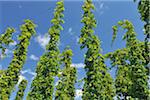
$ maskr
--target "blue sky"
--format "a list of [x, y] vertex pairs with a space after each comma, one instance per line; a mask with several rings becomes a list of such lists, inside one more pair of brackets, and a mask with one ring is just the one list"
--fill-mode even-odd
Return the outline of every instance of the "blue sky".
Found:
[[[34, 21], [37, 26], [36, 31], [36, 35], [32, 38], [28, 49], [28, 53], [27, 60], [22, 70], [22, 74], [29, 82], [28, 88], [26, 89], [26, 93], [29, 89], [30, 83], [33, 78], [36, 65], [38, 61], [40, 56], [45, 52], [44, 47], [46, 44], [48, 40], [47, 34], [48, 30], [51, 26], [50, 21], [53, 17], [53, 11], [56, 5], [56, 0], [33, 0], [29, 2], [29, 0], [25, 1], [26, 0], [10, 0], [8, 1], [0, 0], [0, 33], [3, 33], [5, 29], [9, 26], [14, 27], [16, 30], [15, 36], [13, 37], [17, 44], [18, 43], [17, 38], [17, 37], [20, 33], [19, 27], [23, 22], [24, 19], [30, 19]], [[94, 2], [96, 9], [94, 12], [97, 23], [97, 28], [95, 29], [95, 33], [101, 40], [102, 53], [105, 54], [109, 52], [111, 52], [119, 48], [121, 48], [125, 46], [125, 42], [121, 40], [123, 33], [124, 32], [120, 32], [114, 44], [112, 48], [111, 46], [112, 32], [112, 26], [116, 24], [119, 20], [122, 20], [127, 19], [131, 21], [135, 27], [135, 32], [136, 30], [138, 39], [142, 40], [144, 39], [143, 32], [143, 22], [141, 22], [139, 12], [138, 14], [137, 7], [137, 3], [132, 2], [132, 0], [97, 0]], [[80, 50], [80, 44], [79, 46], [78, 41], [80, 34], [80, 29], [82, 28], [83, 24], [80, 23], [81, 17], [83, 13], [81, 7], [83, 3], [81, 0], [66, 0], [65, 3], [65, 10], [64, 14], [65, 16], [64, 18], [65, 24], [63, 24], [64, 29], [61, 33], [60, 40], [60, 51], [62, 52], [65, 47], [69, 45], [72, 50], [73, 50], [73, 54], [72, 63], [78, 67], [78, 79], [82, 79], [84, 77], [85, 73], [83, 68], [81, 68], [85, 65], [83, 64], [84, 60], [84, 54], [87, 50]], [[8, 66], [12, 58], [12, 51], [14, 48], [15, 43], [11, 45], [11, 49], [7, 51], [7, 52], [9, 56], [0, 62], [0, 68], [5, 70]], [[80, 90], [82, 86], [80, 84], [76, 84], [76, 89]], [[114, 78], [115, 73], [115, 70], [111, 70], [113, 71], [109, 71]], [[110, 66], [109, 61], [105, 63], [109, 66]], [[76, 100], [80, 100], [80, 97], [76, 97]], [[13, 95], [12, 98], [13, 100]]]

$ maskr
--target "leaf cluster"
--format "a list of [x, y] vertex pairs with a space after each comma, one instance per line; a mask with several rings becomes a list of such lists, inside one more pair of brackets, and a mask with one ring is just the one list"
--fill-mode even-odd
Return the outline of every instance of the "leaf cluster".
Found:
[[94, 5], [92, 4], [92, 0], [85, 0], [84, 4], [82, 7], [84, 13], [82, 17], [81, 23], [85, 24], [84, 25], [81, 30], [81, 33], [79, 42], [81, 45], [81, 49], [86, 48], [87, 48], [87, 50], [85, 58], [85, 68], [87, 77], [84, 80], [85, 83], [84, 83], [82, 99], [84, 100], [95, 99], [104, 99], [113, 100], [114, 92], [113, 81], [110, 75], [107, 71], [107, 68], [105, 64], [104, 63], [104, 58], [102, 54], [100, 52], [101, 50], [100, 45], [100, 41], [97, 36], [94, 35], [94, 30], [92, 29], [96, 27], [96, 21], [93, 14], [92, 10], [94, 10]]
[[[18, 38], [19, 42], [20, 41], [15, 50], [14, 51], [13, 58], [10, 64], [9, 65], [7, 70], [1, 75], [0, 80], [0, 99], [5, 99], [5, 100], [9, 99], [11, 93], [14, 88], [15, 85], [17, 84], [19, 75], [20, 74], [20, 70], [21, 70], [25, 62], [27, 54], [27, 50], [29, 43], [29, 41], [32, 35], [35, 34], [35, 24], [30, 20], [28, 19], [23, 22], [25, 22], [21, 27], [20, 26], [21, 34]], [[13, 32], [13, 31], [14, 30], [10, 31]]]
[[37, 65], [36, 70], [37, 75], [33, 81], [31, 85], [31, 89], [28, 95], [28, 99], [37, 99], [44, 100], [42, 99], [48, 100], [52, 100], [53, 96], [54, 86], [54, 77], [57, 76], [58, 73], [60, 69], [59, 67], [60, 65], [60, 54], [58, 46], [59, 41], [60, 37], [60, 31], [63, 30], [62, 26], [60, 25], [64, 23], [64, 22], [62, 18], [64, 17], [63, 13], [64, 9], [64, 2], [65, 1], [61, 0], [57, 2], [57, 5], [54, 11], [54, 17], [51, 21], [52, 25], [49, 30], [48, 32], [50, 37], [49, 43], [46, 46], [46, 52], [41, 56], [40, 60]]
[[6, 55], [5, 52], [6, 48], [8, 48], [9, 44], [15, 42], [12, 40], [12, 36], [15, 31], [15, 29], [10, 27], [8, 27], [4, 33], [0, 35], [0, 48], [2, 51], [2, 55]]
[[75, 89], [74, 85], [76, 81], [77, 75], [76, 77], [77, 72], [75, 67], [71, 66], [72, 60], [71, 62], [71, 57], [73, 54], [72, 55], [72, 50], [68, 49], [66, 50], [62, 53], [62, 64], [64, 64], [64, 67], [62, 71], [60, 72], [62, 72], [60, 76], [60, 78], [57, 86], [56, 87], [55, 100], [74, 100], [75, 96]]
[[28, 82], [26, 82], [28, 81], [24, 79], [24, 81], [23, 79], [19, 85], [19, 91], [17, 93], [15, 100], [22, 100], [24, 95], [24, 92], [26, 88]]

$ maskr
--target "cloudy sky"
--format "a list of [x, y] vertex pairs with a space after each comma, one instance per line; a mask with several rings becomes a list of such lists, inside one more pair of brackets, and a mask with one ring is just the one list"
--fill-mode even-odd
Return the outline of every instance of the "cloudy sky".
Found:
[[[37, 26], [36, 30], [36, 34], [31, 40], [28, 50], [27, 60], [21, 72], [20, 80], [21, 79], [26, 78], [29, 82], [26, 92], [28, 91], [32, 80], [36, 74], [34, 71], [35, 71], [36, 65], [40, 57], [44, 52], [45, 50], [45, 46], [48, 42], [49, 38], [47, 34], [48, 30], [51, 26], [50, 21], [53, 17], [53, 10], [55, 7], [56, 0], [33, 0], [29, 2], [29, 0], [0, 0], [0, 33], [3, 33], [5, 29], [9, 26], [13, 27], [17, 30], [14, 37], [15, 43], [11, 44], [11, 48], [7, 51], [8, 57], [0, 61], [0, 69], [6, 69], [8, 66], [12, 58], [12, 51], [15, 47], [15, 44], [18, 44], [17, 37], [20, 33], [19, 27], [23, 22], [24, 19], [30, 19], [34, 21]], [[137, 3], [132, 2], [132, 0], [95, 0], [94, 5], [95, 3], [96, 10], [94, 11], [95, 17], [97, 21], [97, 28], [95, 29], [95, 33], [101, 40], [102, 53], [105, 54], [108, 52], [111, 52], [119, 48], [121, 48], [125, 46], [125, 42], [121, 40], [123, 32], [120, 32], [112, 48], [111, 46], [112, 30], [112, 26], [114, 25], [120, 20], [128, 19], [129, 20], [134, 24], [138, 39], [143, 40], [144, 38], [142, 28], [143, 30], [143, 22], [141, 22], [139, 12], [138, 14], [137, 7]], [[65, 10], [64, 14], [65, 16], [64, 21], [65, 19], [65, 24], [63, 24], [64, 29], [61, 33], [59, 46], [60, 48], [61, 53], [65, 47], [69, 45], [72, 50], [73, 50], [73, 54], [74, 54], [72, 59], [73, 65], [77, 66], [78, 72], [78, 80], [82, 79], [85, 75], [85, 72], [83, 68], [84, 66], [84, 54], [87, 50], [80, 50], [80, 46], [78, 43], [79, 38], [80, 34], [80, 29], [82, 28], [83, 24], [80, 23], [81, 17], [83, 13], [81, 7], [84, 1], [80, 0], [65, 0]], [[83, 83], [79, 83], [75, 85], [76, 87], [76, 94], [77, 92], [76, 100], [80, 100], [80, 98], [82, 94], [81, 90]], [[110, 71], [109, 71], [114, 78], [115, 75], [115, 71], [114, 69]], [[105, 61], [109, 68], [109, 65], [110, 67], [109, 61]], [[15, 93], [10, 97], [13, 100]], [[58, 79], [56, 79], [56, 85]]]

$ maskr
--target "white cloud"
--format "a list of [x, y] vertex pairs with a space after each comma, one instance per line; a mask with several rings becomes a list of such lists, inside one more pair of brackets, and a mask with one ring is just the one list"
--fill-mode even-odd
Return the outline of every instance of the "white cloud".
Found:
[[5, 54], [7, 55], [0, 54], [0, 60], [6, 58], [6, 57], [9, 58], [13, 56], [13, 50], [15, 49], [5, 49]]
[[36, 43], [37, 41], [44, 50], [45, 48], [48, 43], [50, 38], [49, 37], [47, 32], [45, 35], [41, 35], [37, 36], [35, 40], [36, 40]]
[[[5, 54], [7, 55], [3, 55], [2, 52], [0, 55], [0, 60], [6, 58], [7, 57], [11, 57], [11, 56], [13, 53], [13, 51], [9, 49], [5, 49]], [[0, 53], [1, 52], [3, 51], [0, 51]]]
[[28, 74], [32, 75], [31, 80], [33, 80], [36, 76], [38, 74], [32, 71], [30, 70], [32, 69], [25, 69], [27, 70], [23, 70], [22, 69], [21, 74]]
[[74, 63], [70, 65], [73, 67], [80, 68], [84, 68], [85, 66], [85, 64], [81, 63]]
[[104, 7], [104, 2], [103, 2], [100, 0], [99, 0], [96, 2], [95, 3], [96, 10], [102, 10]]
[[25, 69], [27, 70], [23, 70], [22, 69], [21, 74], [23, 74], [27, 73], [34, 76], [35, 78], [36, 74], [35, 72], [31, 71], [31, 69]]
[[0, 60], [5, 58], [6, 57], [2, 54], [0, 54]]
[[24, 74], [28, 72], [28, 70], [23, 70], [25, 71], [21, 71], [21, 74]]
[[74, 35], [74, 33], [72, 28], [71, 26], [68, 30], [68, 32], [70, 35]]
[[7, 56], [13, 53], [13, 51], [9, 49], [6, 49], [5, 52]]
[[76, 42], [77, 45], [79, 41], [79, 36], [76, 36], [75, 32], [73, 30], [71, 26], [68, 30], [68, 32], [71, 36], [72, 34], [72, 38], [73, 36]]
[[104, 4], [104, 2], [103, 2], [100, 0], [94, 3], [95, 4], [96, 12], [99, 16], [103, 14], [106, 7]]
[[77, 36], [76, 37], [76, 42], [78, 43], [80, 38]]
[[17, 43], [15, 40], [13, 43], [10, 43], [10, 46], [14, 46], [18, 44]]
[[81, 97], [83, 93], [84, 92], [80, 89], [77, 89], [76, 91], [76, 95], [75, 93], [76, 97]]
[[100, 9], [102, 9], [104, 7], [104, 3], [100, 3], [99, 8]]
[[70, 27], [68, 30], [69, 33], [72, 32], [72, 28]]
[[30, 59], [36, 61], [40, 60], [39, 59], [38, 57], [32, 54], [31, 56], [30, 54]]
[[20, 84], [22, 80], [26, 79], [24, 76], [20, 75], [19, 78], [17, 85], [18, 87], [19, 85]]

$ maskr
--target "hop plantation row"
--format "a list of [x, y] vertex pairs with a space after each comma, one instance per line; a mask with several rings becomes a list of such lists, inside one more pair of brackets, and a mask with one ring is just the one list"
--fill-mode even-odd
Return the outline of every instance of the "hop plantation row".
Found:
[[[85, 64], [86, 77], [83, 79], [84, 85], [82, 91], [82, 100], [114, 100], [114, 96], [119, 100], [150, 100], [150, 88], [148, 83], [150, 72], [150, 41], [149, 43], [150, 35], [150, 0], [145, 0], [135, 1], [133, 2], [138, 2], [138, 7], [137, 7], [141, 17], [141, 19], [144, 23], [144, 30], [145, 40], [141, 41], [137, 39], [133, 24], [127, 20], [118, 21], [118, 23], [112, 27], [113, 30], [112, 45], [116, 38], [120, 28], [124, 30], [123, 40], [127, 42], [125, 47], [106, 54], [105, 55], [101, 54], [101, 42], [99, 38], [94, 33], [94, 29], [97, 25], [93, 12], [95, 8], [93, 4], [92, 0], [85, 0], [82, 9], [84, 12], [82, 16], [81, 22], [83, 25], [81, 29], [81, 33], [79, 41], [80, 46], [81, 50], [86, 49], [84, 64]], [[62, 53], [60, 52], [58, 44], [59, 44], [61, 32], [63, 29], [62, 25], [64, 22], [64, 16], [63, 12], [65, 11], [64, 4], [64, 0], [59, 0], [57, 4], [53, 14], [53, 18], [51, 21], [51, 26], [48, 31], [49, 37], [50, 38], [49, 42], [46, 46], [46, 50], [39, 60], [36, 67], [36, 75], [32, 82], [31, 86], [26, 98], [28, 100], [74, 100], [75, 96], [75, 84], [77, 81], [77, 70], [75, 66], [71, 66], [72, 64], [72, 57], [73, 53], [71, 49], [67, 45]], [[20, 28], [21, 32], [18, 38], [19, 43], [17, 44], [13, 53], [13, 58], [8, 67], [7, 70], [0, 70], [0, 100], [6, 100], [10, 99], [10, 95], [14, 92], [15, 87], [18, 83], [20, 74], [27, 57], [28, 47], [30, 43], [30, 39], [36, 34], [35, 30], [36, 26], [32, 20], [26, 19]], [[15, 41], [11, 38], [13, 37], [15, 32], [15, 29], [11, 27], [8, 27], [5, 32], [0, 35], [0, 44], [1, 56], [7, 56], [5, 52], [9, 45]], [[28, 83], [26, 79], [23, 79], [18, 86], [19, 89], [16, 95], [15, 100], [22, 100], [24, 96], [24, 92]], [[106, 65], [104, 60], [110, 59], [111, 64], [111, 68], [116, 66], [116, 77], [114, 80], [111, 75], [108, 71], [111, 70]], [[59, 82], [55, 88], [54, 81], [56, 76], [59, 77]], [[63, 65], [63, 69], [59, 68]]]

